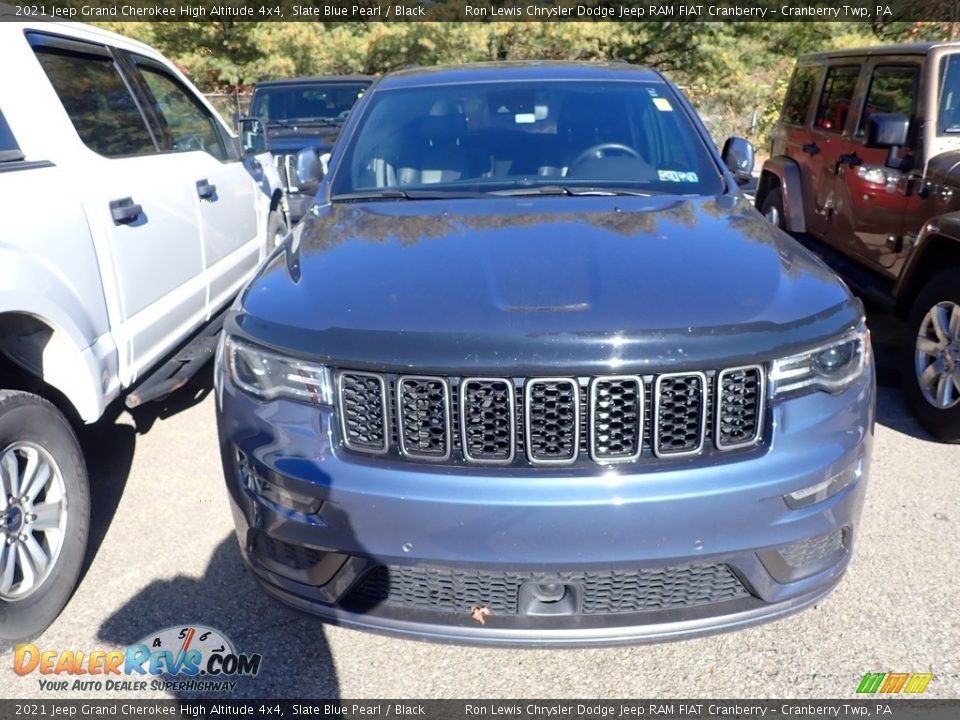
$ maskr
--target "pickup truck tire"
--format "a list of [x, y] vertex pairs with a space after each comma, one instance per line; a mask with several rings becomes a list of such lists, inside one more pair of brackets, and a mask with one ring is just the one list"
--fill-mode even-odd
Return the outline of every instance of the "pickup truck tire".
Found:
[[35, 395], [18, 391], [0, 390], [0, 482], [3, 494], [0, 501], [0, 639], [10, 641], [29, 639], [41, 633], [54, 620], [70, 598], [76, 584], [85, 555], [89, 527], [90, 505], [87, 471], [79, 444], [67, 419], [49, 402]]
[[777, 187], [769, 190], [764, 197], [763, 201], [760, 208], [761, 214], [772, 224], [781, 229], [785, 229], [784, 210], [781, 188]]
[[919, 422], [928, 432], [940, 441], [953, 443], [960, 442], [960, 268], [951, 268], [933, 277], [923, 288], [914, 302], [909, 315], [909, 336], [904, 344], [903, 370], [906, 398]]
[[267, 241], [265, 256], [270, 254], [277, 245], [279, 245], [288, 232], [288, 226], [283, 214], [278, 208], [270, 212], [268, 219], [267, 236]]

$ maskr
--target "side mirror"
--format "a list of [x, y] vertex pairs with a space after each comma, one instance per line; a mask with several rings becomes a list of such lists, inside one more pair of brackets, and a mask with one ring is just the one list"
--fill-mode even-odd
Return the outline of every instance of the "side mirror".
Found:
[[733, 175], [738, 185], [745, 185], [751, 181], [755, 160], [755, 151], [753, 145], [745, 139], [740, 137], [730, 137], [725, 142], [722, 153], [722, 159]]
[[894, 169], [900, 169], [904, 167], [907, 159], [898, 157], [898, 152], [908, 141], [910, 123], [909, 118], [903, 115], [894, 113], [875, 113], [867, 116], [864, 129], [865, 145], [870, 148], [888, 148], [887, 166]]
[[266, 151], [266, 139], [263, 124], [259, 118], [255, 117], [244, 117], [238, 119], [238, 126], [242, 149], [245, 154], [257, 154]]
[[324, 165], [316, 148], [308, 147], [298, 152], [296, 159], [296, 166], [295, 170], [297, 186], [301, 192], [308, 194], [315, 194], [325, 173]]

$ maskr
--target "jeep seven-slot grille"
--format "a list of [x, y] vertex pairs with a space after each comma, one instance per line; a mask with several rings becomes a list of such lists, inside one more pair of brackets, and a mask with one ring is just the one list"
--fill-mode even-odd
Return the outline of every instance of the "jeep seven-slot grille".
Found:
[[656, 376], [619, 375], [588, 378], [466, 378], [379, 374], [344, 370], [338, 373], [339, 414], [344, 445], [352, 451], [379, 454], [392, 452], [407, 460], [461, 463], [515, 464], [571, 464], [587, 460], [605, 464], [690, 456], [706, 452], [720, 452], [757, 446], [763, 437], [765, 378], [763, 368], [759, 365], [704, 372], [669, 373]]
[[702, 563], [670, 567], [584, 572], [538, 573], [439, 567], [379, 566], [372, 569], [347, 597], [345, 605], [369, 608], [380, 604], [439, 612], [468, 614], [473, 606], [485, 606], [495, 615], [515, 615], [520, 613], [521, 586], [532, 584], [578, 585], [580, 589], [582, 614], [591, 616], [688, 608], [746, 597], [751, 595], [725, 563]]

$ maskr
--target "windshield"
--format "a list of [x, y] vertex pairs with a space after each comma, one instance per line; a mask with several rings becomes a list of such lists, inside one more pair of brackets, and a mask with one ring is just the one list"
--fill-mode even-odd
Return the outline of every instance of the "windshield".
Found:
[[942, 58], [940, 71], [938, 120], [937, 124], [938, 134], [960, 133], [960, 54], [952, 54]]
[[545, 81], [536, 84], [489, 82], [376, 91], [349, 142], [331, 184], [333, 196], [381, 191], [386, 196], [397, 197], [397, 190], [497, 192], [525, 187], [558, 186], [578, 192], [584, 189], [624, 189], [646, 193], [714, 195], [723, 191], [722, 175], [705, 144], [665, 82]]
[[264, 118], [269, 122], [314, 119], [343, 121], [356, 102], [367, 88], [370, 83], [336, 83], [270, 87], [257, 89], [251, 108], [251, 116]]

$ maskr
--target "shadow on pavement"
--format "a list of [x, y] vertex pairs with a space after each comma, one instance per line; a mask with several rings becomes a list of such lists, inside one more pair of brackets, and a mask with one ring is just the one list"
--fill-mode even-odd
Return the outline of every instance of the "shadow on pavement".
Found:
[[204, 625], [220, 631], [232, 641], [238, 653], [259, 653], [263, 657], [257, 677], [240, 677], [235, 691], [228, 694], [195, 691], [174, 693], [180, 699], [209, 698], [338, 698], [339, 685], [333, 660], [321, 623], [272, 599], [258, 587], [243, 562], [236, 538], [231, 532], [215, 549], [202, 578], [183, 576], [153, 582], [102, 623], [97, 636], [108, 646], [125, 647], [163, 629], [174, 626]]
[[903, 397], [902, 388], [903, 379], [902, 370], [903, 337], [906, 331], [903, 321], [896, 317], [869, 306], [867, 321], [871, 331], [876, 364], [878, 387], [877, 412], [877, 422], [899, 432], [921, 440], [936, 442], [919, 424], [914, 418]]
[[124, 408], [122, 398], [113, 403], [102, 418], [95, 424], [78, 428], [78, 437], [87, 465], [91, 497], [91, 517], [87, 552], [81, 571], [80, 581], [84, 578], [108, 531], [121, 500], [130, 472], [136, 447], [137, 436], [148, 432], [157, 420], [167, 418], [201, 402], [213, 388], [212, 362], [207, 365], [182, 388], [164, 399], [144, 405], [127, 412], [134, 419], [135, 427], [123, 421]]

